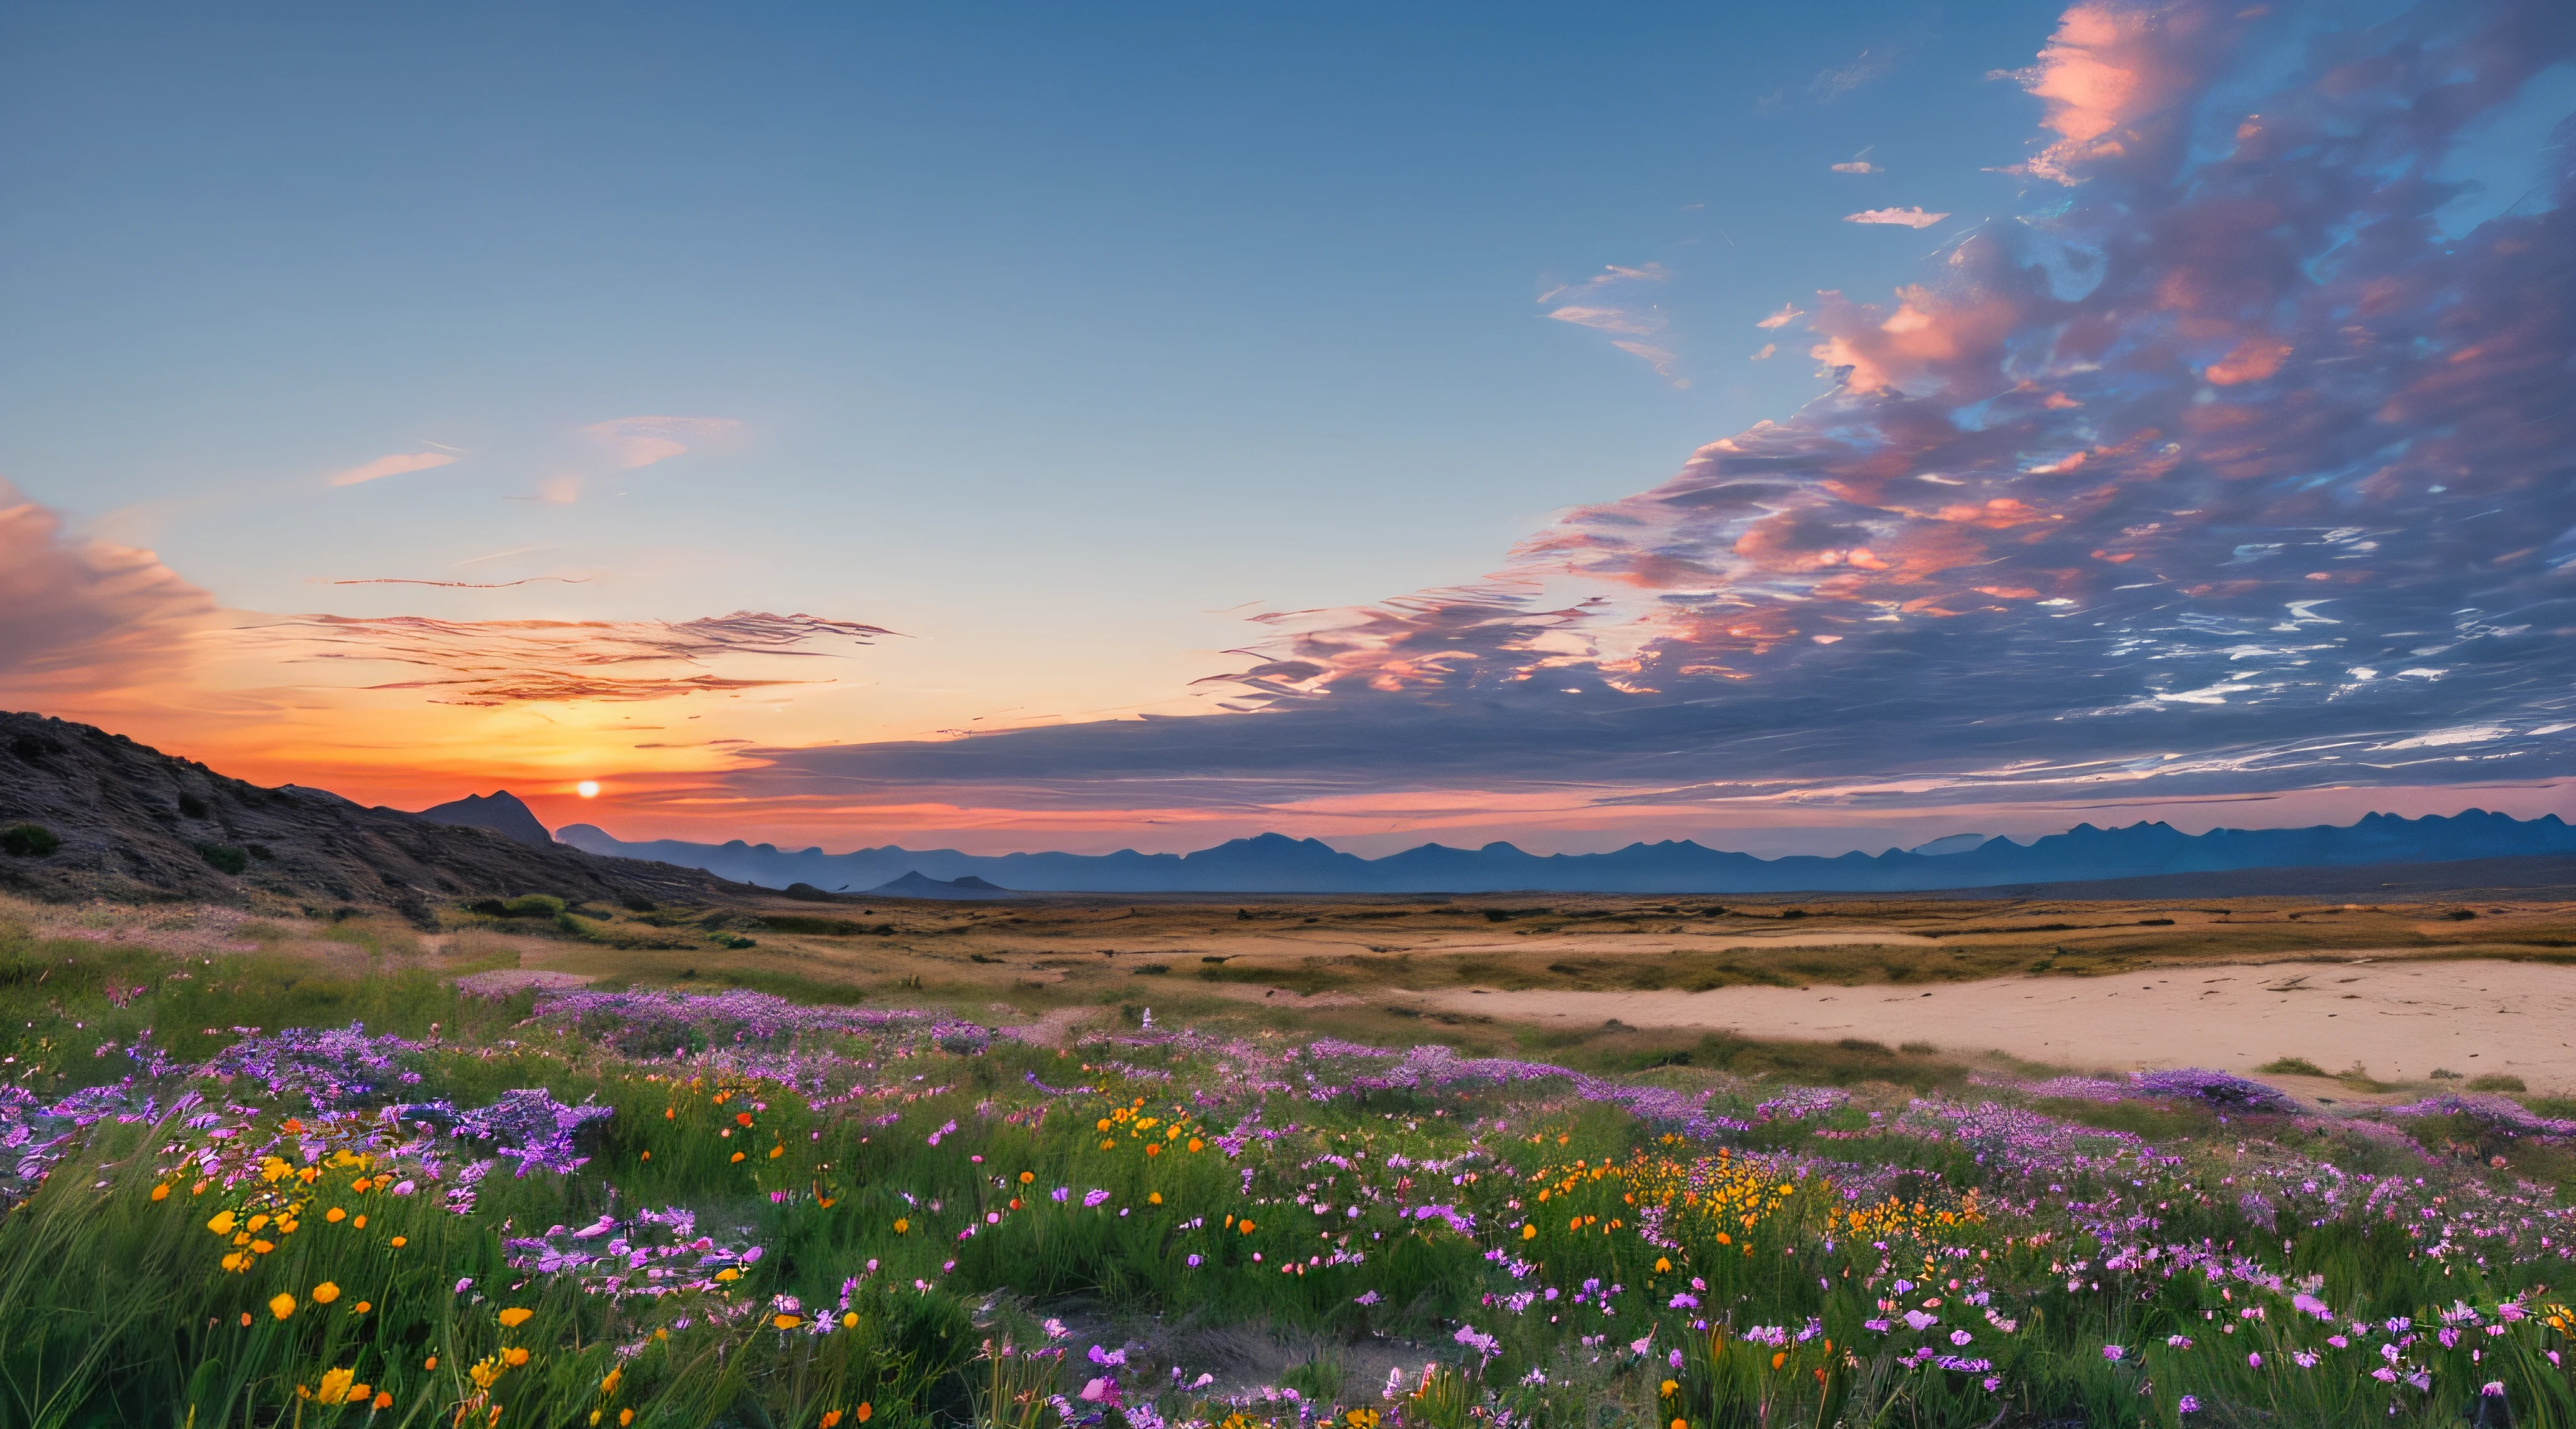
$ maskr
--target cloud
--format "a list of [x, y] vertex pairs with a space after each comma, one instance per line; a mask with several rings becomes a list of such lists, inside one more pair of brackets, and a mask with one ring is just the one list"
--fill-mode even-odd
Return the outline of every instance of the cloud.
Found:
[[1688, 387], [1688, 379], [1675, 377], [1678, 356], [1667, 341], [1669, 322], [1660, 307], [1638, 293], [1638, 285], [1667, 283], [1671, 275], [1661, 264], [1650, 263], [1635, 267], [1612, 265], [1582, 283], [1554, 286], [1539, 297], [1541, 304], [1561, 303], [1544, 314], [1550, 319], [1615, 335], [1610, 345], [1642, 359], [1678, 387]]
[[558, 583], [575, 584], [588, 583], [589, 577], [537, 576], [510, 581], [485, 583], [411, 578], [360, 578], [331, 580], [330, 584], [337, 586], [370, 585], [411, 585], [465, 589], [506, 589], [533, 583]]
[[1551, 319], [1615, 333], [1646, 334], [1660, 332], [1664, 325], [1660, 317], [1652, 314], [1642, 316], [1622, 309], [1569, 305], [1552, 310], [1545, 315]]
[[289, 663], [340, 662], [413, 666], [411, 677], [354, 686], [359, 689], [425, 691], [430, 703], [481, 706], [564, 700], [641, 701], [814, 682], [775, 674], [733, 675], [705, 667], [749, 660], [832, 656], [894, 632], [873, 626], [810, 616], [740, 612], [678, 623], [654, 621], [450, 621], [421, 616], [355, 617], [321, 614], [287, 618], [239, 630], [232, 638], [240, 648]]
[[1886, 172], [1883, 168], [1872, 164], [1864, 160], [1849, 161], [1830, 165], [1830, 171], [1838, 173], [1857, 174], [1869, 174]]
[[1766, 343], [1764, 346], [1751, 355], [1751, 360], [1758, 361], [1768, 360], [1777, 353], [1777, 343]]
[[1894, 225], [1920, 229], [1942, 221], [1950, 216], [1948, 212], [1928, 212], [1919, 207], [1907, 208], [1886, 208], [1869, 210], [1847, 215], [1841, 221], [1871, 225]]
[[0, 481], [0, 689], [23, 701], [41, 702], [118, 688], [168, 673], [182, 658], [188, 633], [216, 611], [212, 598], [162, 565], [152, 552], [98, 542], [64, 538], [60, 516], [25, 499], [5, 481]]
[[2175, 100], [2202, 85], [2213, 69], [2222, 66], [2246, 24], [2264, 12], [2198, 3], [2156, 7], [2135, 4], [2083, 3], [2069, 8], [2034, 66], [2015, 75], [2029, 92], [2045, 100], [2044, 125], [2061, 136], [2025, 165], [2024, 171], [2072, 185], [2080, 169], [2170, 145], [2173, 131], [2188, 120]]
[[2562, 776], [2576, 758], [2576, 409], [2564, 399], [2576, 336], [2576, 119], [2547, 153], [2543, 196], [2457, 235], [2434, 219], [2459, 190], [2434, 178], [2450, 150], [2544, 69], [2576, 59], [2576, 14], [2545, 0], [2442, 4], [2362, 27], [2320, 2], [2255, 17], [2224, 5], [2077, 6], [2024, 80], [2050, 99], [2045, 189], [2013, 220], [1978, 226], [1883, 300], [1828, 292], [1807, 322], [1836, 386], [1804, 409], [1703, 446], [1663, 485], [1571, 512], [1521, 545], [1494, 579], [1352, 607], [1275, 613], [1224, 685], [1251, 714], [1062, 725], [956, 741], [770, 752], [775, 787], [849, 780], [1091, 806], [1246, 808], [1371, 791], [1543, 791], [1605, 807], [1889, 808], [2210, 797], [2259, 791], [2461, 785]]
[[327, 480], [331, 487], [344, 487], [368, 482], [391, 476], [440, 467], [454, 463], [458, 457], [443, 451], [388, 454], [361, 465], [337, 472]]
[[1782, 327], [1797, 318], [1806, 315], [1803, 310], [1792, 304], [1784, 304], [1782, 308], [1760, 320], [1754, 325], [1759, 329], [1776, 329]]
[[730, 418], [647, 415], [614, 419], [584, 427], [580, 434], [609, 450], [620, 468], [636, 469], [685, 454], [694, 447], [739, 431], [744, 423]]
[[1893, 70], [1899, 54], [1893, 47], [1875, 47], [1862, 50], [1851, 62], [1823, 70], [1810, 83], [1809, 90], [1828, 102], [1838, 99], [1885, 76]]

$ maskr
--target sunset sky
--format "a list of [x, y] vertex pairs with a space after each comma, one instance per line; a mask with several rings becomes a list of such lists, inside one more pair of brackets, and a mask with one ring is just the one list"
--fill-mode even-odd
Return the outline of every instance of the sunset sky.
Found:
[[2576, 684], [2576, 8], [2561, 3], [2002, 4], [1963, 6], [851, 6], [25, 7], [0, 18], [0, 705], [86, 720], [231, 772], [409, 808], [498, 787], [626, 838], [1175, 851], [1271, 829], [1374, 854], [1432, 839], [1578, 851], [1667, 836], [1781, 854], [2164, 817], [2188, 829], [2346, 821], [2366, 811], [2576, 813]]

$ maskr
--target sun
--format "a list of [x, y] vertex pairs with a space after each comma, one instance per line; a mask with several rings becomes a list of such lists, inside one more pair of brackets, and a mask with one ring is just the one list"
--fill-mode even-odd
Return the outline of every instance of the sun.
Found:
[[594, 798], [600, 793], [600, 786], [597, 781], [589, 780], [579, 781], [576, 787], [576, 792], [582, 798], [587, 799]]

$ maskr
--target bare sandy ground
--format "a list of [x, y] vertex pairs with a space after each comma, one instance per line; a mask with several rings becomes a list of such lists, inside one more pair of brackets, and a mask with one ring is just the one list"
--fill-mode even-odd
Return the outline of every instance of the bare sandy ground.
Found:
[[2382, 1078], [2421, 1079], [2438, 1066], [2471, 1076], [2512, 1072], [2539, 1093], [2576, 1090], [2576, 967], [2481, 961], [2366, 962], [2173, 969], [2099, 978], [2019, 977], [1922, 989], [1881, 984], [1852, 987], [1732, 987], [1703, 992], [1441, 991], [1416, 996], [1429, 1005], [1543, 1026], [1596, 1024], [1613, 1018], [1634, 1027], [1730, 1030], [1746, 1036], [1807, 1040], [1927, 1041], [1960, 1053], [2001, 1050], [2018, 1057], [2086, 1070], [2200, 1066], [2243, 1073], [2282, 1056], [2301, 1056], [2333, 1072], [2360, 1063]]

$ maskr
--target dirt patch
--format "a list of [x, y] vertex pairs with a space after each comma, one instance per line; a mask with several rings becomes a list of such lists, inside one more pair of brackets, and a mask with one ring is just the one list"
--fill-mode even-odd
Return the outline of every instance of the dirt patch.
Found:
[[500, 969], [462, 976], [455, 980], [458, 991], [471, 995], [499, 998], [524, 990], [574, 990], [588, 987], [590, 980], [571, 973], [528, 969]]

